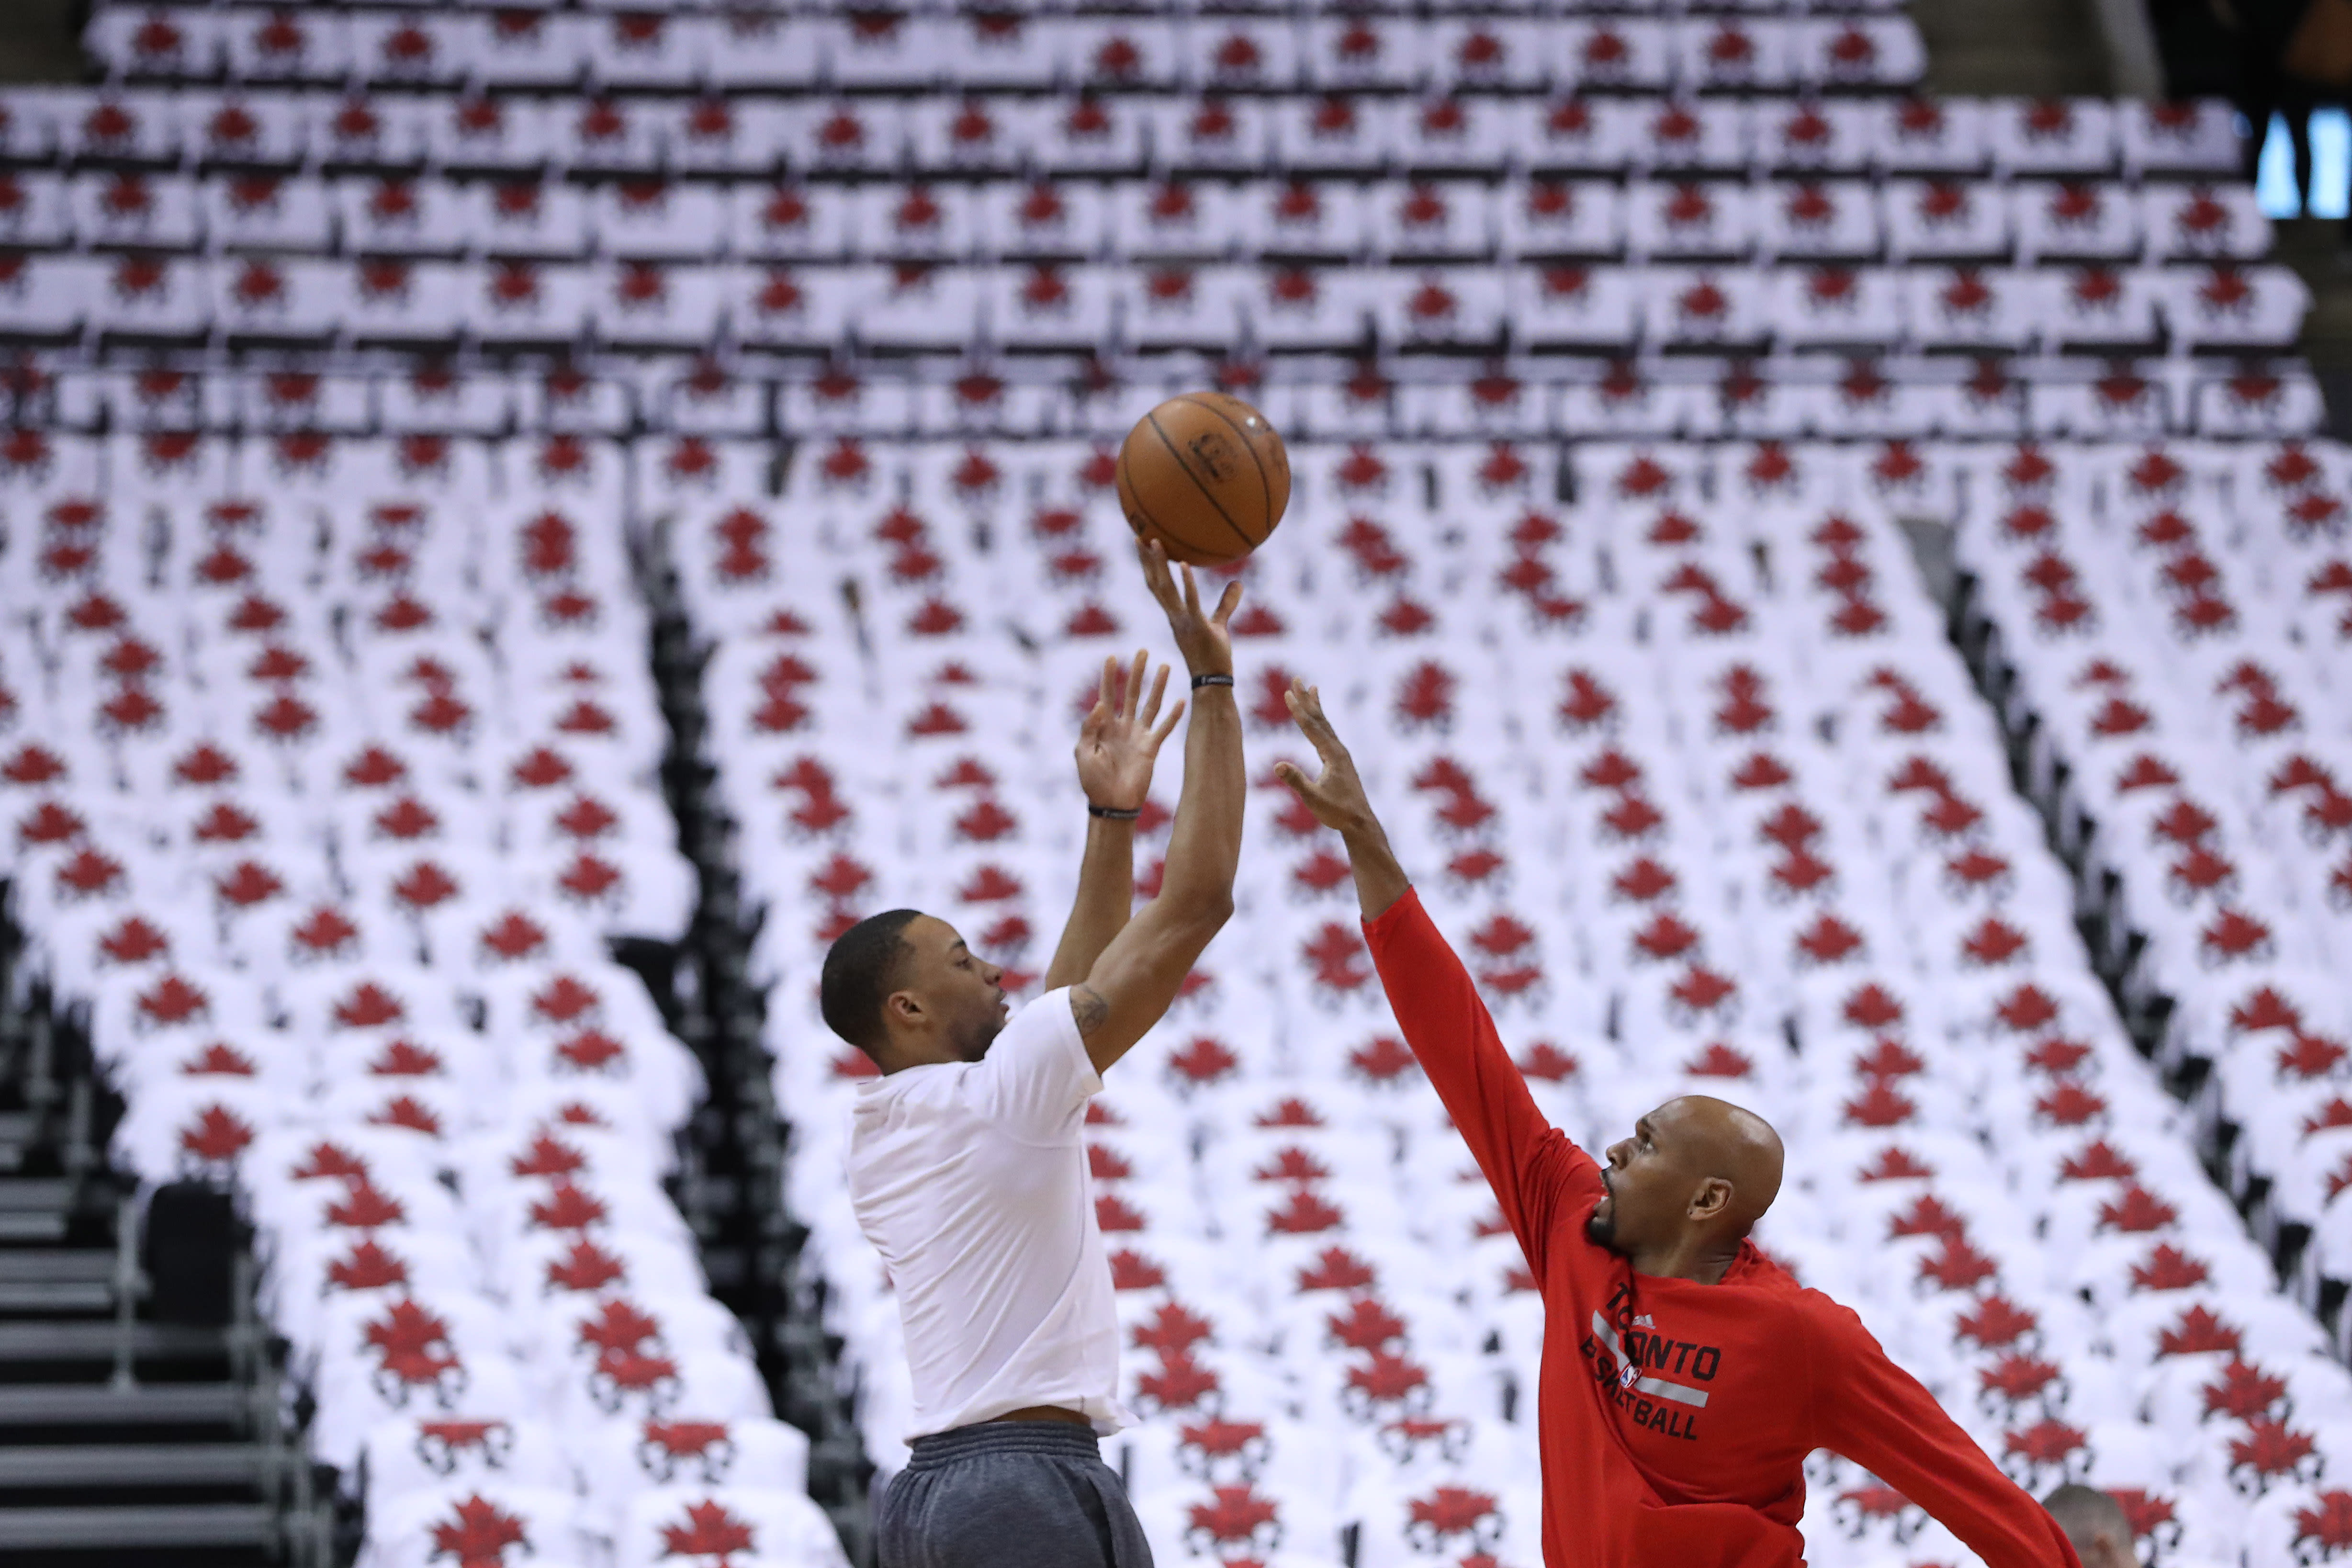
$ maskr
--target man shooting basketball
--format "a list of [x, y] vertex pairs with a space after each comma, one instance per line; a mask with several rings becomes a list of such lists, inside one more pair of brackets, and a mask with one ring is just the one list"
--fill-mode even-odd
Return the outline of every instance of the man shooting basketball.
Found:
[[1543, 1551], [1550, 1568], [1790, 1568], [1802, 1562], [1803, 1458], [1815, 1447], [1828, 1447], [1867, 1468], [1945, 1524], [1993, 1568], [2078, 1568], [2074, 1552], [2057, 1524], [2004, 1476], [1919, 1384], [1894, 1364], [1852, 1311], [1795, 1282], [1747, 1239], [1780, 1184], [1783, 1152], [1774, 1130], [1753, 1113], [1706, 1097], [1681, 1097], [1651, 1111], [1599, 1163], [1544, 1121], [1465, 968], [1423, 910], [1313, 689], [1294, 682], [1287, 706], [1322, 763], [1319, 777], [1283, 762], [1276, 772], [1321, 822], [1343, 836], [1370, 948], [1400, 1026], [1486, 1176], [1538, 1282], [1547, 1316], [1537, 1416], [1544, 1482]]
[[883, 1076], [859, 1088], [847, 1157], [850, 1194], [863, 1230], [889, 1268], [903, 1322], [915, 1397], [911, 1462], [885, 1495], [877, 1533], [883, 1568], [1149, 1568], [1151, 1552], [1114, 1473], [1100, 1461], [1097, 1434], [1118, 1429], [1118, 1330], [1082, 1137], [1085, 1106], [1109, 1068], [1163, 1016], [1198, 957], [1231, 914], [1246, 790], [1227, 625], [1241, 598], [1237, 583], [1206, 616], [1189, 567], [1179, 586], [1158, 542], [1139, 546], [1149, 586], [1167, 616], [1196, 693], [1160, 893], [1133, 918], [1132, 826], [1181, 701], [1155, 729], [1167, 679], [1164, 667], [1144, 699], [1148, 661], [1139, 653], [1120, 697], [1109, 660], [1078, 745], [1078, 772], [1091, 814], [1076, 906], [1036, 1000], [1008, 1017], [998, 968], [979, 958], [947, 922], [904, 909], [866, 919], [836, 941], [824, 965], [820, 997], [827, 1025], [874, 1059]]

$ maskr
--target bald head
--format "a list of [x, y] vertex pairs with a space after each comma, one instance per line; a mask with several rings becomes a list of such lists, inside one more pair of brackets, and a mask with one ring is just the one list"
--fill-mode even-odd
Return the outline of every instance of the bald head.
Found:
[[1695, 1145], [1706, 1173], [1729, 1183], [1733, 1192], [1726, 1209], [1726, 1222], [1738, 1236], [1745, 1237], [1774, 1202], [1782, 1179], [1785, 1150], [1778, 1134], [1767, 1121], [1748, 1110], [1711, 1097], [1692, 1095], [1671, 1101], [1653, 1114], [1675, 1117]]
[[1587, 1218], [1587, 1237], [1626, 1257], [1642, 1271], [1715, 1281], [1737, 1257], [1740, 1243], [1775, 1199], [1782, 1178], [1783, 1150], [1770, 1124], [1745, 1109], [1706, 1096], [1685, 1096], [1663, 1104], [1636, 1121], [1633, 1136], [1610, 1147], [1603, 1173], [1605, 1194]]
[[2068, 1537], [2085, 1568], [2136, 1568], [2135, 1538], [2127, 1517], [2117, 1500], [2107, 1492], [2071, 1482], [2056, 1489], [2043, 1501], [2043, 1507]]

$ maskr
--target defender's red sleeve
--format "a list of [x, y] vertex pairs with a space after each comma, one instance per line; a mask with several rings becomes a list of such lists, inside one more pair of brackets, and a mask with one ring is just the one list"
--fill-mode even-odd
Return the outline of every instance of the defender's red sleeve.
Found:
[[1545, 1120], [1501, 1040], [1468, 972], [1431, 921], [1414, 891], [1411, 890], [1364, 927], [1367, 942], [1402, 1032], [1485, 1173], [1536, 1278], [1545, 1279], [1547, 1241], [1556, 1218], [1601, 1194], [1598, 1163]]
[[1991, 1568], [2081, 1568], [2077, 1554], [2060, 1526], [2032, 1497], [2007, 1478], [1972, 1438], [1949, 1417], [1925, 1387], [1894, 1363], [1852, 1310], [1819, 1297], [1809, 1297], [1805, 1315], [1813, 1333], [1816, 1442], [1864, 1466], [1953, 1532]]

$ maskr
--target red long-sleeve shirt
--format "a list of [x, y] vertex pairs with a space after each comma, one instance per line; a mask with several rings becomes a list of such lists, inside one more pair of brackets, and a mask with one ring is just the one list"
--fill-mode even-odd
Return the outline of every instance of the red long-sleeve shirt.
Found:
[[1402, 1031], [1484, 1172], [1536, 1278], [1547, 1312], [1537, 1416], [1544, 1489], [1542, 1540], [1547, 1568], [1792, 1568], [1802, 1562], [1803, 1457], [1825, 1447], [1864, 1467], [1938, 1519], [1993, 1568], [2081, 1568], [2062, 1531], [1882, 1348], [1851, 1310], [1796, 1281], [1747, 1243], [1719, 1284], [1636, 1275], [1624, 1258], [1587, 1238], [1585, 1223], [1603, 1192], [1599, 1163], [1543, 1118], [1466, 971], [1412, 892], [1365, 927], [1369, 946]]

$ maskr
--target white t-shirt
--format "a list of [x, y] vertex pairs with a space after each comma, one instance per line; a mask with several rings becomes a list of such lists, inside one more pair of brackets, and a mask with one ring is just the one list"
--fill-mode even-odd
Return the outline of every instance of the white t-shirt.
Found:
[[863, 1232], [887, 1266], [900, 1310], [915, 1401], [909, 1440], [1040, 1405], [1077, 1410], [1107, 1435], [1132, 1420], [1117, 1401], [1119, 1336], [1108, 1260], [1096, 1215], [1083, 1132], [1086, 1101], [1103, 1087], [1076, 1027], [1066, 990], [1055, 990], [1019, 1010], [1002, 1028], [982, 1062], [915, 1066], [859, 1086], [846, 1154], [848, 1191]]

